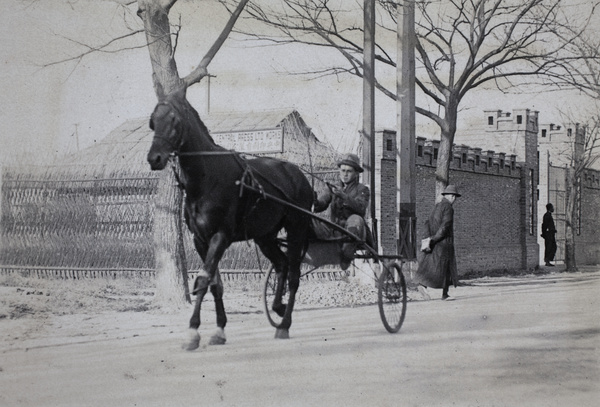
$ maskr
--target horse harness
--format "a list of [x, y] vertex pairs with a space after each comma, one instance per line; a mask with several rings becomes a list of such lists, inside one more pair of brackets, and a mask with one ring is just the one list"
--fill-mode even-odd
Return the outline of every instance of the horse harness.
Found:
[[[233, 155], [237, 162], [243, 170], [243, 173], [240, 180], [236, 181], [236, 185], [239, 185], [239, 198], [243, 196], [244, 190], [249, 188], [258, 193], [259, 197], [254, 202], [248, 212], [244, 217], [244, 223], [257, 207], [260, 201], [268, 199], [262, 185], [258, 180], [244, 158], [239, 155], [235, 150], [228, 150], [226, 151], [207, 151], [188, 153], [171, 153], [170, 157], [174, 159], [179, 156], [188, 155]], [[183, 191], [185, 190], [185, 184], [180, 177], [175, 160], [171, 160], [171, 166], [178, 188]], [[270, 185], [276, 189], [289, 201], [292, 201], [283, 190], [271, 182]]]

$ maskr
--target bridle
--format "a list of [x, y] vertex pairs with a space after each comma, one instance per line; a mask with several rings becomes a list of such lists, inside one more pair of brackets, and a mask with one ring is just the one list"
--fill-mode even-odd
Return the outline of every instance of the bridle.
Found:
[[[180, 133], [177, 141], [172, 141], [172, 138], [159, 134], [154, 131], [154, 122], [153, 116], [159, 106], [164, 106], [168, 107], [170, 113], [173, 112], [179, 113], [175, 107], [169, 102], [163, 102], [158, 103], [155, 108], [150, 120], [151, 120], [151, 125], [150, 127], [154, 132], [154, 138], [157, 138], [163, 141], [169, 145], [173, 151], [173, 152], [169, 154], [170, 157], [178, 154], [176, 152], [180, 150], [183, 144], [184, 140], [182, 135]], [[172, 125], [171, 131], [175, 130]]]

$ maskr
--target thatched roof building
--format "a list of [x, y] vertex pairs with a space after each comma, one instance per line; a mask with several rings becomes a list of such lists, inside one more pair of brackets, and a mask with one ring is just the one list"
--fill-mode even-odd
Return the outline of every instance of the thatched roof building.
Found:
[[[331, 146], [320, 141], [306, 124], [298, 112], [292, 109], [254, 112], [231, 112], [213, 113], [203, 117], [203, 121], [217, 142], [225, 147], [252, 154], [271, 156], [292, 162], [310, 171], [324, 171], [334, 169], [338, 156]], [[149, 128], [147, 118], [128, 120], [92, 146], [63, 158], [57, 165], [66, 168], [71, 167], [73, 171], [81, 175], [107, 176], [117, 174], [150, 172], [146, 157], [152, 141], [153, 133]], [[281, 148], [277, 150], [257, 151], [244, 151], [236, 148], [234, 140], [242, 135], [258, 137], [271, 129], [271, 134], [281, 138]]]
[[[64, 157], [52, 167], [3, 168], [0, 202], [0, 267], [49, 275], [69, 273], [79, 276], [83, 273], [116, 273], [125, 270], [154, 270], [152, 234], [154, 212], [153, 199], [157, 189], [158, 174], [151, 171], [146, 159], [153, 137], [146, 118], [127, 121], [92, 146]], [[250, 148], [253, 154], [272, 156], [295, 163], [309, 172], [318, 172], [318, 178], [335, 176], [337, 155], [333, 149], [316, 138], [296, 110], [284, 110], [242, 113], [218, 113], [203, 118], [214, 139]], [[222, 269], [258, 269], [256, 251], [242, 244], [239, 249], [230, 249], [220, 264]], [[199, 268], [199, 256], [191, 255], [187, 258], [189, 270]], [[186, 251], [193, 252], [191, 240], [186, 233]]]

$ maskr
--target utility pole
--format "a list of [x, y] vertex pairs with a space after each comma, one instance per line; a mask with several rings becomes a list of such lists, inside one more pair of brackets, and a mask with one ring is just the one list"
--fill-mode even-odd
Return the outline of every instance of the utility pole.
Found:
[[375, 238], [375, 249], [377, 249], [377, 240], [378, 234], [376, 221], [375, 182], [375, 88], [374, 84], [375, 46], [375, 0], [364, 0], [364, 43], [363, 58], [364, 62], [363, 71], [363, 119], [362, 142], [362, 159], [365, 169], [363, 181], [369, 185], [371, 194], [370, 201], [370, 214], [372, 222], [373, 234]]
[[76, 140], [76, 146], [78, 152], [80, 150], [79, 141], [78, 127], [79, 123], [75, 123], [77, 124], [74, 124], [75, 128], [75, 132], [74, 133]]
[[415, 17], [414, 0], [404, 0], [402, 4], [398, 4], [397, 33], [398, 54], [397, 69], [397, 126], [399, 134], [397, 134], [398, 157], [397, 162], [397, 197], [399, 218], [398, 223], [398, 255], [402, 255], [407, 259], [412, 260], [416, 259], [416, 195], [415, 172], [415, 51]]
[[208, 75], [207, 78], [206, 97], [206, 114], [208, 115], [210, 114], [210, 110], [211, 88], [210, 90], [211, 84], [211, 75]]

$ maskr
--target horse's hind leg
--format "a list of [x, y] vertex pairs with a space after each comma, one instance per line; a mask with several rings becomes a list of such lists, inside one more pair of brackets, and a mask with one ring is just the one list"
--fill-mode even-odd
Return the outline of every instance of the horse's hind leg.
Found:
[[295, 303], [295, 298], [300, 282], [300, 267], [302, 259], [302, 254], [304, 250], [304, 244], [302, 240], [288, 240], [288, 248], [287, 252], [288, 266], [288, 275], [289, 297], [287, 306], [281, 322], [276, 331], [275, 338], [284, 339], [289, 339], [289, 329], [292, 323], [292, 315]]
[[285, 292], [288, 275], [287, 260], [286, 262], [285, 256], [281, 252], [281, 257], [275, 262], [272, 261], [273, 267], [275, 268], [277, 277], [276, 281], [277, 285], [276, 286], [275, 297], [272, 305], [272, 309], [275, 313], [281, 317], [283, 317], [286, 310], [287, 304], [283, 303], [283, 296]]
[[[289, 331], [292, 321], [292, 314], [295, 301], [295, 296], [299, 286], [300, 276], [300, 265], [304, 248], [304, 242], [302, 239], [298, 240], [288, 240], [287, 256], [280, 249], [275, 239], [266, 239], [259, 241], [255, 240], [264, 254], [273, 264], [278, 274], [276, 295], [273, 304], [272, 309], [282, 317], [282, 320], [276, 331], [275, 337], [279, 339], [285, 339], [289, 338]], [[282, 304], [283, 287], [286, 279], [288, 280], [289, 298], [287, 304]]]
[[288, 275], [288, 266], [286, 257], [279, 247], [275, 238], [268, 238], [264, 239], [254, 239], [260, 248], [262, 253], [271, 261], [276, 272], [277, 277], [276, 281], [277, 283], [274, 300], [272, 306], [273, 311], [277, 313], [281, 318], [285, 314], [286, 306], [282, 301], [284, 292], [285, 285]]
[[216, 282], [210, 286], [210, 289], [215, 301], [217, 330], [210, 340], [208, 345], [218, 345], [225, 344], [226, 340], [224, 329], [227, 322], [227, 318], [223, 301], [223, 283], [219, 272], [217, 268], [215, 278]]

